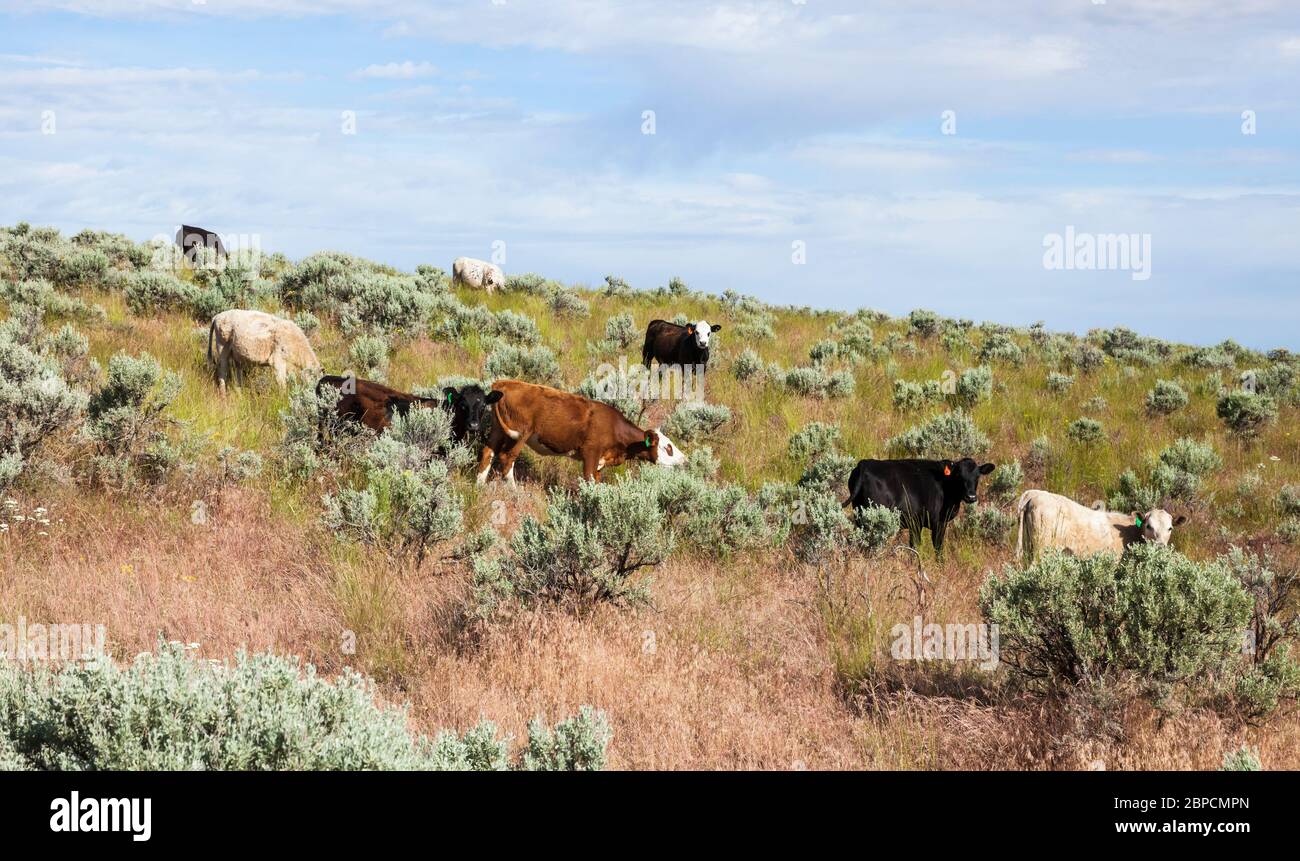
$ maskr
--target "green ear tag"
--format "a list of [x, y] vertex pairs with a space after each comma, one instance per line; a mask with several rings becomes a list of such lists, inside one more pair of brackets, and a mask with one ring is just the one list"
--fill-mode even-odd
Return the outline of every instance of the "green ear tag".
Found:
[[650, 449], [651, 445], [651, 439], [649, 435], [647, 435], [645, 439], [645, 447]]
[[1141, 527], [1143, 525], [1140, 516], [1135, 516], [1135, 524], [1137, 527]]
[[453, 394], [449, 392], [448, 394], [447, 392], [447, 401], [450, 405], [453, 401]]

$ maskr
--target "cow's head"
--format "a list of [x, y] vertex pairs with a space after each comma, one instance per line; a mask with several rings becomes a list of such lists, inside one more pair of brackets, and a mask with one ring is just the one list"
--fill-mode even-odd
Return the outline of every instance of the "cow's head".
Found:
[[994, 463], [981, 464], [968, 457], [956, 461], [948, 460], [940, 461], [937, 468], [941, 474], [942, 482], [949, 492], [960, 496], [963, 502], [974, 504], [977, 500], [977, 490], [980, 477], [990, 473], [996, 468]]
[[715, 324], [711, 326], [705, 320], [701, 320], [695, 323], [689, 324], [685, 327], [688, 335], [692, 336], [697, 347], [701, 349], [707, 349], [710, 344], [710, 337], [712, 333], [721, 330], [721, 324]]
[[643, 441], [632, 444], [629, 448], [629, 458], [645, 460], [662, 466], [675, 467], [686, 463], [686, 455], [665, 435], [657, 428], [646, 431]]
[[1168, 545], [1170, 541], [1173, 527], [1183, 525], [1188, 519], [1185, 515], [1173, 516], [1164, 509], [1154, 509], [1142, 514], [1133, 511], [1134, 525], [1140, 529], [1142, 540], [1153, 543]]
[[457, 389], [450, 387], [444, 388], [445, 403], [455, 418], [462, 420], [466, 431], [471, 437], [478, 435], [483, 427], [491, 405], [500, 400], [504, 392], [496, 390], [485, 392], [478, 384], [470, 384]]

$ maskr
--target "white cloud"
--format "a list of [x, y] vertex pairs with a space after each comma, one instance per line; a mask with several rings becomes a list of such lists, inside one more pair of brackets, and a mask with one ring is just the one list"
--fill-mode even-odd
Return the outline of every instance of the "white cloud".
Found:
[[427, 62], [414, 62], [409, 60], [402, 62], [391, 62], [384, 64], [372, 64], [354, 73], [354, 77], [380, 79], [410, 79], [430, 77], [438, 74], [438, 68]]

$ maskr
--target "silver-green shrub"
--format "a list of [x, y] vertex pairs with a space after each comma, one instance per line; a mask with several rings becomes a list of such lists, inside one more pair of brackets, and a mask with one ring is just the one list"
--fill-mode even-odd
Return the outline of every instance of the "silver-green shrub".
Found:
[[732, 365], [732, 372], [737, 380], [745, 381], [755, 377], [763, 372], [764, 365], [761, 359], [753, 349], [747, 348], [738, 354]]
[[1196, 700], [1212, 693], [1212, 685], [1232, 676], [1239, 665], [1242, 633], [1250, 616], [1250, 600], [1240, 584], [1220, 562], [1192, 562], [1168, 546], [1138, 543], [1119, 560], [1107, 554], [1079, 558], [1050, 551], [1028, 569], [1007, 568], [1002, 576], [989, 577], [980, 590], [980, 605], [988, 621], [999, 626], [1001, 661], [1029, 688], [1043, 693], [1130, 676], [1163, 699], [1179, 691]]
[[588, 707], [549, 730], [538, 720], [530, 724], [527, 746], [512, 763], [508, 740], [498, 739], [496, 728], [486, 720], [462, 735], [443, 730], [433, 740], [408, 732], [406, 710], [377, 704], [373, 685], [350, 669], [331, 682], [317, 675], [313, 666], [272, 654], [238, 655], [234, 662], [214, 663], [194, 659], [180, 644], [166, 644], [122, 667], [105, 657], [83, 664], [25, 666], [13, 661], [0, 662], [0, 763], [11, 769], [74, 771], [182, 770], [236, 771], [335, 770], [585, 770], [602, 768], [611, 734], [604, 714]]
[[65, 326], [57, 339], [45, 339], [38, 312], [32, 314], [37, 329], [26, 332], [18, 319], [12, 319], [0, 324], [0, 492], [11, 485], [46, 443], [60, 433], [75, 430], [88, 404], [87, 394], [69, 385], [64, 373], [63, 362], [67, 359], [85, 356], [86, 344], [75, 331]]
[[722, 404], [711, 404], [700, 401], [682, 401], [663, 425], [665, 431], [669, 436], [682, 442], [691, 442], [710, 437], [716, 434], [722, 426], [731, 421], [732, 415], [730, 408]]
[[510, 344], [501, 344], [490, 352], [484, 362], [484, 375], [496, 379], [511, 378], [546, 385], [558, 385], [561, 378], [560, 366], [553, 351], [546, 346], [521, 347]]
[[418, 565], [431, 545], [448, 540], [461, 532], [463, 502], [452, 486], [450, 471], [467, 465], [473, 457], [468, 448], [452, 440], [450, 415], [442, 409], [413, 409], [404, 416], [395, 415], [389, 428], [371, 442], [362, 459], [366, 470], [364, 486], [342, 489], [323, 498], [322, 523], [338, 535], [379, 545], [398, 553], [414, 553]]
[[134, 357], [123, 351], [110, 358], [105, 383], [90, 398], [82, 436], [93, 447], [92, 470], [95, 481], [125, 487], [141, 479], [152, 482], [159, 481], [180, 463], [180, 453], [166, 432], [174, 424], [166, 412], [181, 390], [181, 378], [177, 373], [167, 370], [147, 352]]
[[1153, 388], [1147, 392], [1145, 402], [1147, 411], [1152, 414], [1168, 415], [1185, 407], [1189, 401], [1186, 391], [1174, 381], [1166, 380], [1157, 380]]
[[990, 440], [964, 411], [959, 409], [931, 419], [889, 440], [886, 447], [904, 456], [931, 458], [948, 458], [973, 457], [986, 452], [992, 444]]
[[1081, 417], [1070, 422], [1066, 429], [1066, 436], [1074, 442], [1084, 445], [1090, 445], [1099, 442], [1105, 438], [1104, 428], [1100, 422], [1092, 418]]
[[1217, 415], [1232, 432], [1244, 437], [1250, 437], [1258, 434], [1265, 426], [1275, 422], [1278, 416], [1277, 403], [1272, 397], [1243, 391], [1233, 391], [1219, 398], [1216, 409]]

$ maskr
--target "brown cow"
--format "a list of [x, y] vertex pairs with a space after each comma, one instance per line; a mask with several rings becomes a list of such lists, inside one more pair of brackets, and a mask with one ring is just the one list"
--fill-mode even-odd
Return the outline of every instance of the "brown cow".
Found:
[[478, 466], [478, 484], [486, 482], [495, 456], [499, 461], [500, 470], [511, 485], [515, 484], [513, 470], [515, 461], [526, 445], [541, 455], [567, 456], [582, 461], [584, 479], [598, 481], [604, 468], [633, 458], [668, 466], [678, 466], [686, 461], [685, 455], [657, 428], [643, 431], [612, 406], [554, 388], [513, 380], [499, 380], [493, 384], [493, 391], [502, 393], [493, 410], [493, 421]]

